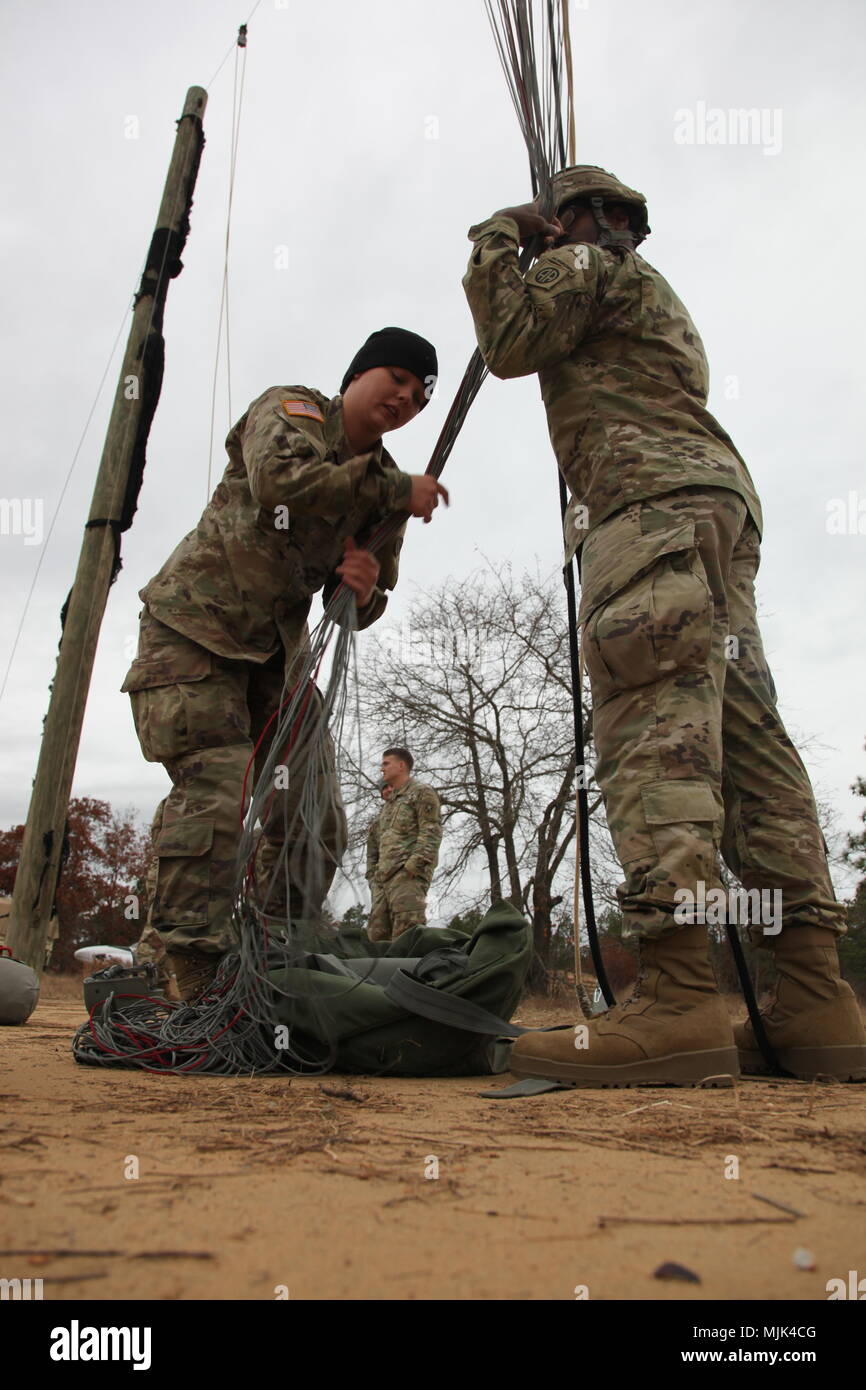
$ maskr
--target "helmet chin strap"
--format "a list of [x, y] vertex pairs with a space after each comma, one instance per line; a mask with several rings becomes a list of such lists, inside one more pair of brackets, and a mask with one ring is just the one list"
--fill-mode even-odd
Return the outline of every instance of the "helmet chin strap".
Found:
[[629, 228], [618, 230], [611, 227], [604, 212], [603, 199], [599, 196], [590, 196], [589, 201], [596, 221], [600, 229], [598, 243], [602, 247], [615, 244], [626, 245], [631, 251], [635, 249], [634, 233]]

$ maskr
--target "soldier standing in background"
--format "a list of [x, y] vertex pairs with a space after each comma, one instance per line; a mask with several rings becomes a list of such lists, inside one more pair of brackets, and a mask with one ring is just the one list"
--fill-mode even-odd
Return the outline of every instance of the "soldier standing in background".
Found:
[[[371, 881], [373, 903], [368, 923], [369, 940], [391, 940], [413, 926], [425, 924], [427, 892], [436, 866], [442, 833], [440, 803], [436, 791], [412, 778], [413, 757], [407, 748], [396, 747], [385, 750], [382, 762], [382, 775], [389, 794], [377, 820], [376, 863]], [[370, 848], [368, 840], [368, 879], [370, 864]]]
[[[370, 825], [367, 838], [366, 871], [365, 875], [371, 892], [371, 917], [377, 910], [378, 901], [381, 897], [382, 890], [376, 882], [376, 874], [379, 858], [380, 832], [381, 810]], [[381, 789], [380, 795], [383, 802], [387, 803], [392, 793], [392, 788], [386, 783]]]
[[[746, 888], [781, 892], [781, 923], [752, 923], [752, 940], [773, 948], [780, 983], [764, 1024], [781, 1064], [801, 1077], [866, 1078], [866, 1035], [853, 993], [840, 979], [835, 938], [845, 931], [844, 908], [835, 900], [809, 779], [780, 719], [757, 624], [753, 583], [759, 562], [761, 510], [749, 472], [728, 435], [706, 409], [708, 370], [702, 343], [687, 311], [662, 276], [635, 252], [649, 231], [645, 198], [596, 166], [566, 168], [554, 179], [555, 217], [548, 223], [533, 204], [505, 209], [469, 231], [474, 246], [464, 284], [485, 363], [501, 379], [538, 372], [553, 447], [571, 495], [566, 522], [566, 557], [580, 551], [583, 650], [592, 690], [596, 772], [625, 881], [617, 888], [625, 932], [641, 942], [641, 974], [635, 996], [587, 1025], [588, 1046], [578, 1047], [570, 1032], [525, 1036], [513, 1046], [513, 1071], [591, 1085], [650, 1081], [686, 1084], [739, 1069], [767, 1070], [748, 1022], [733, 1031], [707, 958], [707, 933], [699, 910], [680, 909], [719, 888], [718, 851]], [[518, 269], [518, 243], [538, 235], [547, 248], [524, 277]]]
[[[325, 603], [342, 581], [355, 594], [359, 629], [379, 619], [396, 582], [402, 531], [375, 555], [356, 547], [354, 537], [395, 510], [429, 520], [445, 489], [430, 476], [403, 474], [382, 446], [382, 435], [412, 420], [430, 399], [438, 370], [435, 348], [423, 338], [401, 329], [389, 327], [371, 335], [350, 364], [334, 399], [305, 386], [274, 387], [256, 399], [227, 436], [228, 466], [196, 528], [182, 540], [156, 576], [144, 587], [138, 653], [122, 687], [131, 697], [136, 728], [146, 760], [163, 763], [173, 782], [155, 836], [156, 871], [149, 921], [164, 940], [182, 999], [193, 1002], [209, 988], [224, 954], [233, 949], [232, 906], [244, 776], [258, 740], [279, 705], [285, 676], [309, 642], [307, 620], [313, 595], [322, 588]], [[304, 844], [290, 847], [288, 891], [272, 893], [267, 908], [293, 916], [316, 910], [302, 892], [311, 874], [321, 903], [345, 848], [346, 828], [329, 736], [316, 800], [333, 808], [324, 831], [325, 855], [309, 863]], [[258, 858], [262, 883], [270, 881], [283, 849], [284, 825], [292, 825], [303, 769], [293, 764], [292, 786], [275, 794]], [[257, 764], [267, 755], [264, 739]]]

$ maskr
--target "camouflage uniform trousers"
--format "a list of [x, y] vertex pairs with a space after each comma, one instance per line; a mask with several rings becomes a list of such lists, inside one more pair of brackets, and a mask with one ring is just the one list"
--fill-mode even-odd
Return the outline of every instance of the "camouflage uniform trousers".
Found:
[[[781, 926], [810, 925], [844, 933], [845, 913], [835, 899], [809, 777], [782, 723], [757, 624], [754, 585], [760, 557], [759, 535], [740, 496], [727, 489], [684, 489], [627, 506], [592, 530], [583, 547], [581, 615], [583, 652], [593, 697], [592, 731], [597, 753], [596, 775], [603, 794], [611, 836], [626, 879], [617, 889], [627, 935], [658, 936], [678, 929], [676, 890], [720, 889], [717, 852], [747, 889], [781, 891]], [[770, 946], [772, 937], [752, 925], [754, 943]]]
[[413, 926], [426, 924], [426, 900], [429, 883], [400, 869], [383, 883], [372, 882], [372, 905], [367, 926], [367, 934], [371, 941], [392, 940]]
[[[283, 654], [263, 665], [219, 657], [154, 619], [146, 610], [142, 614], [136, 672], [124, 685], [130, 692], [136, 729], [145, 759], [164, 764], [174, 786], [162, 804], [161, 824], [155, 830], [156, 869], [148, 920], [167, 948], [222, 954], [236, 946], [232, 923], [244, 778], [248, 797], [268, 755], [270, 739], [266, 734], [248, 777], [247, 770], [260, 736], [280, 703], [284, 683]], [[288, 789], [274, 789], [256, 858], [260, 905], [271, 916], [310, 916], [320, 909], [346, 845], [347, 827], [336, 775], [333, 743], [314, 723], [292, 752]], [[308, 766], [312, 777], [312, 802], [323, 810], [318, 832], [322, 852], [310, 853], [310, 833], [303, 827], [298, 809]]]
[[144, 883], [145, 911], [143, 929], [134, 950], [136, 964], [153, 963], [159, 965], [164, 961], [166, 954], [165, 946], [159, 934], [151, 923], [151, 911], [154, 900], [158, 873], [159, 861], [156, 851], [157, 840], [162, 828], [163, 815], [167, 798], [163, 798], [155, 811], [150, 830], [151, 851]]

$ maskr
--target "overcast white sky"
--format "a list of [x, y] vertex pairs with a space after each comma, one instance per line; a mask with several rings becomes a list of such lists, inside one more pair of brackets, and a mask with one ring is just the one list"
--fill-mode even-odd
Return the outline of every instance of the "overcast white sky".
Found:
[[[862, 809], [848, 786], [866, 767], [862, 652], [866, 534], [828, 534], [828, 505], [853, 491], [866, 507], [862, 404], [864, 289], [860, 247], [866, 216], [863, 170], [866, 12], [860, 0], [590, 1], [572, 6], [579, 161], [603, 165], [648, 195], [653, 234], [642, 250], [687, 303], [709, 351], [713, 408], [747, 460], [764, 502], [766, 533], [759, 591], [764, 637], [789, 729], [817, 740], [803, 754], [817, 787], [852, 829]], [[439, 347], [441, 397], [389, 444], [402, 468], [422, 472], [475, 339], [461, 287], [469, 224], [529, 194], [526, 158], [480, 0], [261, 1], [250, 27], [232, 235], [232, 413], [223, 377], [218, 395], [216, 478], [228, 425], [269, 385], [303, 383], [334, 393], [348, 360], [369, 332], [392, 322], [426, 334]], [[110, 0], [5, 1], [3, 16], [4, 209], [0, 221], [5, 268], [2, 362], [5, 449], [0, 497], [43, 500], [46, 530], [149, 242], [186, 87], [208, 84], [253, 0]], [[121, 683], [134, 648], [140, 589], [198, 517], [206, 500], [211, 392], [225, 227], [234, 58], [211, 86], [204, 150], [182, 276], [171, 284], [166, 318], [167, 366], [136, 523], [123, 541], [124, 569], [109, 597], [73, 791], [150, 813], [168, 784], [162, 769], [142, 761]], [[446, 470], [454, 504], [429, 527], [411, 522], [390, 621], [398, 621], [408, 593], [472, 571], [484, 554], [553, 570], [560, 554], [556, 474], [535, 378], [484, 386]], [[24, 819], [59, 636], [58, 612], [72, 580], [119, 365], [117, 356], [56, 523], [1, 710], [0, 827]], [[0, 534], [2, 669], [43, 547]], [[680, 143], [685, 118], [715, 108], [765, 110], [765, 138], [753, 144]], [[276, 268], [278, 246], [289, 247], [289, 269]]]

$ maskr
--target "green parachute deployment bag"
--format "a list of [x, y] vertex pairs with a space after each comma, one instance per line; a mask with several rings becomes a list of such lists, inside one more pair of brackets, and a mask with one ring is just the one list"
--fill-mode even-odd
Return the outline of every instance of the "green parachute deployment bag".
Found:
[[317, 941], [301, 965], [268, 973], [275, 990], [274, 1019], [286, 1036], [286, 1064], [295, 1071], [298, 1058], [319, 1070], [330, 1058], [333, 1071], [408, 1076], [462, 1076], [497, 1073], [507, 1069], [509, 1045], [505, 1040], [525, 1031], [507, 1022], [520, 999], [532, 955], [532, 928], [512, 905], [501, 903], [490, 909], [472, 936], [457, 930], [413, 927], [391, 942], [371, 942], [364, 934], [347, 932]]

